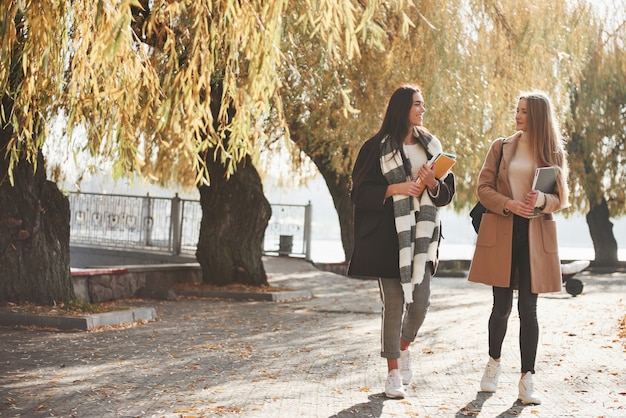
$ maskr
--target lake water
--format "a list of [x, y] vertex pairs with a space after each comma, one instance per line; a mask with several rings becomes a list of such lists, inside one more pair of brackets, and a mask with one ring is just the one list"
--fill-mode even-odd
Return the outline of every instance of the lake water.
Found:
[[[440, 211], [443, 238], [440, 249], [440, 256], [442, 260], [464, 259], [469, 260], [473, 255], [476, 234], [472, 227], [468, 212], [458, 213], [447, 207]], [[316, 262], [342, 262], [344, 258], [340, 237], [338, 220], [333, 208], [325, 212], [317, 204], [313, 211], [313, 218], [311, 258]], [[562, 260], [593, 260], [595, 256], [588, 226], [585, 217], [580, 214], [571, 215], [567, 217], [555, 213], [555, 219], [557, 223], [557, 233], [560, 246], [559, 253]], [[618, 244], [618, 259], [626, 262], [626, 217], [611, 219], [613, 232]]]
[[[311, 257], [313, 262], [324, 263], [344, 262], [343, 248], [340, 240], [313, 240], [311, 246]], [[443, 260], [456, 260], [454, 259], [468, 260], [472, 258], [474, 248], [474, 244], [463, 244], [447, 243], [443, 241], [440, 247], [440, 258]], [[559, 249], [560, 258], [564, 260], [594, 260], [594, 252], [593, 248], [574, 247], [563, 247]], [[626, 249], [620, 248], [618, 251], [618, 258], [622, 261], [626, 261]]]

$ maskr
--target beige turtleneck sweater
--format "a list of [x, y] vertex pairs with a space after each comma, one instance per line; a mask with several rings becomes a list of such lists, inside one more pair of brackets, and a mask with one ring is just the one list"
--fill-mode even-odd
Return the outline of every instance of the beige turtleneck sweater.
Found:
[[[521, 137], [518, 143], [516, 151], [509, 165], [508, 178], [512, 193], [515, 200], [523, 201], [526, 195], [531, 189], [536, 167], [531, 150], [530, 143], [526, 137]], [[544, 193], [540, 192], [534, 207], [542, 207], [545, 203], [545, 198]]]

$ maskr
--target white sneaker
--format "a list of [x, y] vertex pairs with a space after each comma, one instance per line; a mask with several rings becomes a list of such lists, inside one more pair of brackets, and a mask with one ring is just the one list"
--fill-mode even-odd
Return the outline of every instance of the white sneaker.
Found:
[[405, 392], [402, 383], [402, 378], [399, 369], [394, 369], [389, 371], [387, 379], [385, 385], [385, 395], [390, 398], [403, 399], [405, 396]]
[[481, 391], [486, 392], [494, 392], [497, 390], [498, 380], [500, 376], [501, 372], [501, 364], [497, 361], [490, 357], [483, 374], [480, 385]]
[[518, 399], [524, 404], [541, 404], [541, 400], [535, 391], [534, 387], [533, 374], [528, 371], [520, 380], [518, 387], [519, 387], [519, 392]]
[[400, 350], [399, 367], [400, 373], [402, 378], [402, 382], [405, 386], [409, 384], [413, 374], [411, 366], [411, 354], [409, 349], [407, 347], [407, 350], [401, 351]]

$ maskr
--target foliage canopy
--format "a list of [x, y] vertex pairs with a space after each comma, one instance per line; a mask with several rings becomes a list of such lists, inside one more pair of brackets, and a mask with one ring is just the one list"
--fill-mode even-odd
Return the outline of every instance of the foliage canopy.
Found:
[[[390, 94], [403, 83], [416, 83], [422, 87], [427, 105], [425, 124], [460, 159], [455, 169], [458, 180], [457, 205], [461, 208], [474, 201], [475, 178], [491, 140], [514, 133], [513, 112], [519, 92], [535, 89], [546, 90], [553, 99], [563, 121], [568, 111], [568, 83], [579, 78], [581, 58], [587, 54], [589, 46], [579, 39], [591, 17], [588, 6], [564, 1], [546, 2], [534, 0], [524, 3], [451, 0], [443, 2], [425, 0], [400, 10], [384, 4], [374, 15], [373, 24], [384, 34], [379, 43], [360, 42], [361, 55], [352, 62], [335, 61], [326, 51], [298, 47], [307, 35], [289, 32], [283, 48], [290, 66], [285, 68], [285, 86], [281, 93], [292, 138], [304, 152], [314, 160], [332, 166], [336, 172], [349, 172], [361, 143], [378, 131]], [[349, 106], [344, 106], [348, 96]], [[354, 110], [346, 115], [346, 109]]]
[[[14, 99], [15, 105], [10, 118], [15, 134], [6, 151], [12, 167], [23, 158], [35, 162], [55, 116], [61, 114], [70, 135], [75, 127], [84, 130], [87, 142], [69, 142], [72, 149], [78, 144], [86, 151], [114, 162], [113, 176], [137, 172], [163, 184], [173, 183], [196, 184], [209, 179], [203, 158], [212, 158], [223, 163], [230, 175], [244, 156], [255, 153], [255, 144], [264, 134], [263, 124], [273, 115], [282, 124], [281, 98], [278, 93], [283, 56], [280, 42], [283, 29], [283, 16], [294, 3], [300, 12], [296, 25], [322, 43], [315, 46], [332, 51], [336, 58], [349, 59], [359, 55], [359, 36], [377, 36], [367, 23], [382, 1], [277, 0], [269, 2], [262, 0], [114, 0], [80, 1], [58, 0], [24, 1], [2, 0], [0, 88]], [[221, 94], [219, 101], [211, 100], [211, 94], [219, 84]], [[394, 1], [401, 7], [405, 1]]]
[[[461, 157], [455, 171], [459, 177], [458, 200], [462, 204], [473, 201], [473, 181], [491, 139], [511, 133], [511, 112], [519, 90], [544, 89], [552, 96], [562, 120], [569, 124], [572, 86], [591, 103], [580, 103], [599, 121], [576, 127], [590, 139], [602, 134], [604, 145], [591, 153], [598, 165], [606, 155], [623, 155], [619, 125], [623, 126], [623, 91], [609, 87], [623, 85], [624, 25], [617, 25], [613, 38], [602, 37], [585, 2], [531, 0], [523, 4], [481, 0], [417, 1], [403, 0], [277, 1], [197, 0], [58, 0], [24, 1], [0, 0], [4, 13], [0, 18], [0, 88], [15, 101], [8, 121], [16, 133], [4, 151], [12, 167], [23, 158], [34, 164], [56, 116], [61, 114], [70, 135], [74, 129], [84, 130], [87, 141], [65, 140], [70, 151], [81, 149], [112, 162], [115, 178], [134, 171], [161, 184], [193, 185], [209, 179], [204, 157], [222, 162], [231, 175], [238, 162], [267, 145], [268, 122], [273, 122], [275, 137], [292, 134], [301, 151], [340, 172], [349, 172], [360, 143], [377, 130], [390, 92], [405, 81], [422, 85], [428, 105], [427, 126]], [[593, 170], [612, 179], [623, 179], [621, 159]], [[574, 174], [574, 195], [580, 208], [583, 204], [587, 174]], [[601, 100], [592, 90], [613, 94]], [[219, 101], [209, 99], [219, 84]], [[619, 206], [624, 197], [612, 196]], [[610, 183], [605, 190], [621, 190]], [[611, 126], [605, 112], [612, 112]], [[573, 172], [588, 173], [588, 167]]]

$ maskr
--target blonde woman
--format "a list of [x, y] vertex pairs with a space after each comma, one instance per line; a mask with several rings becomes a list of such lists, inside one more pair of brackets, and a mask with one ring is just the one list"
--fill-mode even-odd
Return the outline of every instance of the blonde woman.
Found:
[[[518, 291], [518, 310], [520, 321], [519, 341], [521, 364], [518, 399], [525, 404], [541, 404], [534, 384], [535, 364], [538, 344], [539, 328], [537, 317], [537, 294], [560, 291], [562, 281], [558, 251], [556, 224], [551, 214], [568, 206], [568, 171], [567, 156], [550, 100], [544, 92], [523, 93], [518, 100], [515, 120], [517, 133], [507, 138], [495, 140], [491, 146], [479, 175], [477, 191], [480, 200], [488, 210], [483, 217], [468, 277], [469, 281], [491, 285], [493, 290], [493, 306], [488, 325], [489, 341], [489, 358], [481, 383], [481, 390], [495, 393], [502, 368], [500, 361], [502, 346], [512, 308], [514, 290]], [[557, 166], [557, 180], [552, 194], [531, 190], [536, 167]]]

